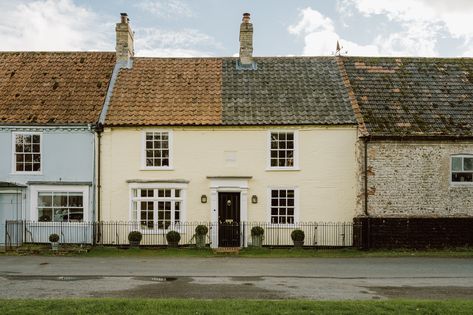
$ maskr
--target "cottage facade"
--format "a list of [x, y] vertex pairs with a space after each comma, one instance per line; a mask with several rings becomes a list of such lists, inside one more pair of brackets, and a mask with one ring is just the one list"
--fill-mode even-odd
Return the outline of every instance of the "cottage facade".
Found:
[[[348, 221], [353, 220], [356, 189], [355, 144], [357, 140], [357, 129], [350, 102], [335, 57], [252, 58], [252, 26], [247, 15], [242, 22], [240, 39], [244, 58], [130, 58], [130, 67], [121, 69], [114, 84], [109, 106], [105, 110], [104, 131], [101, 138], [101, 191], [100, 220], [109, 221], [119, 220], [136, 222], [136, 228], [146, 235], [179, 228], [184, 222], [213, 222], [217, 224], [211, 231], [211, 247], [225, 246], [218, 232], [218, 223], [263, 222], [275, 229], [283, 229], [289, 234], [297, 222]], [[247, 246], [248, 239], [237, 240], [234, 246]]]
[[473, 71], [473, 60], [469, 58], [457, 59], [423, 58], [370, 58], [346, 57], [341, 58], [358, 115], [361, 136], [358, 148], [360, 198], [357, 203], [357, 215], [370, 225], [371, 235], [369, 241], [373, 247], [391, 247], [463, 246], [472, 244], [473, 205], [473, 83], [471, 75]]
[[[35, 242], [47, 242], [49, 233], [55, 232], [61, 235], [61, 242], [69, 242], [92, 243], [92, 233], [82, 233], [80, 237], [63, 234], [60, 226], [64, 224], [76, 224], [95, 220], [95, 159], [97, 148], [95, 129], [107, 91], [110, 78], [115, 62], [115, 53], [51, 53], [19, 52], [17, 53], [0, 53], [0, 88], [2, 96], [0, 103], [0, 192], [0, 243], [4, 244], [6, 235], [10, 238], [19, 236], [5, 231], [5, 220], [29, 220], [38, 222], [29, 229], [28, 240]], [[49, 232], [41, 232], [41, 226], [50, 226]]]

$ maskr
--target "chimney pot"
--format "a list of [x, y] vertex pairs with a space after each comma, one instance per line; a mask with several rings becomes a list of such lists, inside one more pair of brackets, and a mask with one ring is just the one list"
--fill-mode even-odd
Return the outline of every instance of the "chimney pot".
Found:
[[121, 23], [126, 24], [128, 24], [129, 20], [127, 13], [120, 13], [121, 17]]
[[250, 13], [243, 13], [243, 16], [242, 21], [246, 23], [249, 23], [250, 19]]

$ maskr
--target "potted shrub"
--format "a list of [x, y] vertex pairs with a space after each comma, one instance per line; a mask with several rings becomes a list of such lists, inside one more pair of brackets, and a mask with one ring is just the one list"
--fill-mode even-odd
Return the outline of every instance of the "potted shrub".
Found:
[[169, 247], [178, 247], [178, 244], [181, 238], [179, 232], [175, 231], [170, 231], [166, 234], [166, 238]]
[[302, 247], [304, 243], [305, 235], [304, 231], [300, 230], [301, 229], [297, 229], [293, 231], [292, 230], [291, 237], [292, 241], [293, 239], [294, 247], [299, 248], [301, 248]]
[[51, 241], [51, 246], [53, 251], [58, 251], [59, 247], [59, 240], [60, 238], [58, 234], [52, 233], [54, 234], [50, 234], [49, 239], [50, 243]]
[[205, 225], [199, 225], [195, 228], [195, 232], [196, 246], [199, 248], [204, 248], [206, 244], [206, 236], [208, 232], [208, 227]]
[[260, 247], [262, 246], [262, 242], [264, 238], [264, 230], [263, 228], [259, 226], [256, 226], [251, 229], [252, 245], [256, 247]]
[[131, 247], [139, 247], [140, 243], [142, 239], [142, 233], [138, 231], [131, 231], [128, 236], [129, 243]]

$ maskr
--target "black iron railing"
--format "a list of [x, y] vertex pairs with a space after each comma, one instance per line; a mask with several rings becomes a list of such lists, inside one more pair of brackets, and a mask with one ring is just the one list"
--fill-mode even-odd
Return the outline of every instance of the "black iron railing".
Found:
[[273, 247], [294, 246], [290, 234], [297, 229], [304, 231], [304, 246], [321, 248], [342, 247], [349, 247], [354, 245], [354, 241], [358, 242], [355, 236], [358, 227], [351, 222], [301, 222], [293, 224], [281, 225], [264, 222], [248, 222], [232, 223], [230, 227], [223, 223], [201, 222], [187, 222], [172, 224], [163, 229], [146, 227], [138, 222], [126, 222], [122, 221], [110, 222], [44, 222], [22, 221], [6, 221], [5, 244], [7, 248], [20, 246], [24, 243], [49, 243], [49, 236], [56, 233], [60, 238], [59, 242], [65, 244], [79, 244], [129, 246], [128, 234], [133, 231], [140, 231], [143, 237], [140, 246], [167, 246], [166, 233], [172, 230], [179, 232], [181, 237], [179, 244], [183, 246], [196, 246], [195, 228], [199, 225], [204, 225], [209, 229], [205, 238], [207, 246], [218, 247], [236, 246], [243, 247], [252, 246], [256, 241], [251, 234], [251, 230], [255, 227], [261, 227], [264, 231], [262, 242], [262, 246]]

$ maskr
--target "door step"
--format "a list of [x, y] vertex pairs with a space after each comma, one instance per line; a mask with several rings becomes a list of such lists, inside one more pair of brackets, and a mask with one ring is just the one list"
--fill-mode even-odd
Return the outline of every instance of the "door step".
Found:
[[218, 254], [225, 253], [234, 254], [238, 254], [240, 250], [240, 248], [238, 247], [219, 247], [214, 249], [214, 253]]

